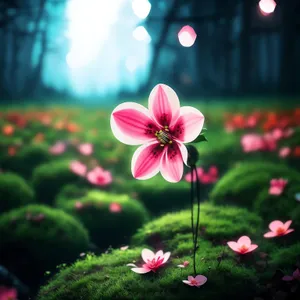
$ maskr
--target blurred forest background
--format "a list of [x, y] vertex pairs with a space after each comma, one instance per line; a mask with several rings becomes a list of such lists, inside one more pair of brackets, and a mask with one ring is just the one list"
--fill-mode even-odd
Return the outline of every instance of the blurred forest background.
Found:
[[[139, 13], [133, 9], [133, 0], [0, 0], [0, 101], [22, 101], [26, 99], [67, 99], [71, 97], [96, 99], [104, 103], [108, 99], [146, 95], [156, 83], [162, 82], [174, 87], [178, 92], [190, 97], [201, 96], [206, 97], [276, 95], [286, 96], [300, 94], [300, 0], [278, 0], [275, 11], [271, 14], [264, 14], [260, 11], [257, 0], [143, 0], [146, 11]], [[197, 34], [197, 38], [193, 47], [183, 47], [178, 40], [178, 33], [184, 25], [191, 25]]]

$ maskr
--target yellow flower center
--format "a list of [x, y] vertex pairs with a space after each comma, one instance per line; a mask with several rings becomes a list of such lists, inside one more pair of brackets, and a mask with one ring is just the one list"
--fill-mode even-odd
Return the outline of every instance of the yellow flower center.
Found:
[[164, 126], [164, 129], [157, 131], [156, 131], [155, 135], [159, 142], [160, 142], [160, 146], [164, 147], [167, 144], [172, 144], [172, 140], [171, 135], [169, 132], [169, 130], [168, 126]]

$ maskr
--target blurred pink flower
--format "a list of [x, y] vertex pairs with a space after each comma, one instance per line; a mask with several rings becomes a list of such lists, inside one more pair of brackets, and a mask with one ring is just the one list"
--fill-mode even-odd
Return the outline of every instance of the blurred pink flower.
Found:
[[113, 213], [118, 213], [122, 211], [122, 206], [118, 203], [114, 203], [116, 202], [112, 203], [111, 203], [109, 207], [109, 211]]
[[56, 143], [52, 146], [49, 148], [49, 152], [54, 155], [59, 155], [65, 152], [66, 150], [66, 144], [63, 142], [58, 142]]
[[269, 224], [269, 228], [271, 231], [264, 234], [265, 239], [266, 238], [270, 238], [278, 236], [282, 236], [294, 231], [294, 229], [289, 229], [290, 226], [292, 222], [292, 220], [290, 220], [284, 223], [278, 220], [275, 220]]
[[292, 136], [294, 133], [294, 129], [292, 128], [288, 128], [284, 131], [283, 136], [286, 138]]
[[264, 142], [262, 138], [259, 134], [251, 133], [250, 134], [246, 134], [241, 137], [241, 144], [244, 152], [252, 152], [262, 150], [264, 147]]
[[17, 290], [14, 288], [9, 288], [4, 286], [0, 286], [0, 300], [17, 300]]
[[273, 128], [272, 135], [275, 140], [279, 140], [284, 137], [284, 133], [283, 129], [279, 128], [275, 128], [274, 130]]
[[290, 155], [291, 151], [292, 150], [288, 147], [283, 147], [279, 149], [279, 157], [284, 158]]
[[153, 271], [154, 272], [167, 262], [169, 258], [171, 253], [166, 251], [165, 255], [162, 250], [160, 250], [154, 254], [155, 253], [148, 249], [143, 249], [141, 254], [143, 259], [145, 263], [141, 267], [137, 267], [136, 265], [131, 263], [126, 265], [128, 266], [135, 267], [131, 269], [131, 270], [136, 273], [143, 274]]
[[188, 266], [189, 265], [189, 261], [184, 261], [183, 264], [176, 265], [180, 268], [184, 268]]
[[300, 281], [300, 271], [298, 268], [293, 272], [292, 276], [289, 276], [287, 275], [282, 278], [282, 280], [287, 281], [297, 280]]
[[87, 171], [87, 166], [79, 161], [72, 161], [70, 165], [70, 168], [72, 172], [80, 176], [84, 177]]
[[93, 145], [90, 143], [83, 143], [85, 144], [81, 144], [78, 146], [78, 150], [82, 155], [86, 155], [87, 156], [92, 154], [93, 152]]
[[183, 283], [187, 284], [187, 285], [199, 287], [203, 285], [207, 282], [207, 277], [206, 277], [202, 275], [197, 275], [196, 277], [190, 276], [188, 276], [188, 280], [183, 280]]
[[228, 246], [234, 251], [240, 254], [245, 254], [253, 251], [259, 246], [255, 244], [251, 244], [251, 239], [247, 236], [241, 236], [237, 242], [232, 241], [228, 242], [227, 241]]
[[288, 182], [289, 181], [281, 178], [279, 179], [272, 179], [270, 182], [269, 194], [278, 196], [282, 194], [284, 190], [284, 189]]
[[277, 147], [277, 139], [275, 138], [274, 137], [272, 133], [265, 133], [262, 138], [263, 144], [263, 146], [261, 150], [266, 151], [274, 151]]
[[83, 210], [81, 209], [85, 206], [84, 205], [82, 202], [78, 201], [76, 201], [74, 205], [75, 209], [78, 210]]
[[35, 222], [41, 222], [45, 219], [45, 215], [42, 213], [39, 214], [31, 217], [31, 221], [32, 220]]
[[[198, 174], [199, 180], [202, 184], [211, 184], [217, 181], [218, 179], [218, 170], [216, 166], [211, 166], [206, 173], [203, 169], [204, 168], [200, 168], [200, 167], [196, 169]], [[186, 174], [185, 179], [186, 181], [191, 182], [191, 172], [190, 172]], [[196, 182], [196, 175], [194, 171], [193, 181]]]
[[87, 180], [91, 183], [95, 185], [101, 186], [105, 186], [109, 185], [112, 181], [112, 176], [110, 172], [98, 166], [99, 167], [96, 167], [87, 174]]
[[163, 84], [159, 84], [153, 88], [150, 94], [148, 102], [148, 109], [139, 104], [131, 102], [123, 103], [117, 106], [112, 113], [111, 118], [111, 128], [113, 133], [118, 140], [129, 145], [138, 145], [143, 144], [135, 152], [132, 158], [131, 167], [132, 173], [134, 178], [143, 180], [151, 178], [160, 172], [166, 181], [173, 182], [177, 182], [181, 180], [183, 173], [183, 163], [187, 164], [188, 151], [186, 147], [183, 143], [191, 142], [198, 137], [202, 129], [204, 122], [204, 116], [200, 111], [190, 106], [180, 107], [179, 100], [174, 90], [168, 86]]
[[128, 245], [120, 247], [120, 250], [124, 251], [128, 249], [130, 247]]

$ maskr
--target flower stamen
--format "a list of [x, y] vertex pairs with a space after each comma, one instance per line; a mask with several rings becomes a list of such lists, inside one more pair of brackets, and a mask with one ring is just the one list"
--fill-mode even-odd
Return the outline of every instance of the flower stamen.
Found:
[[155, 135], [160, 143], [160, 146], [164, 147], [167, 144], [172, 144], [171, 134], [169, 132], [168, 126], [165, 126], [163, 130], [156, 131], [155, 134]]

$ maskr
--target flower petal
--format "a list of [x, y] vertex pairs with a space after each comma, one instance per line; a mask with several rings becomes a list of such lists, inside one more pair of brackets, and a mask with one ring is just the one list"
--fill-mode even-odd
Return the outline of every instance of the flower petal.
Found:
[[160, 251], [156, 252], [155, 257], [155, 259], [158, 259], [158, 257], [163, 258], [164, 254], [162, 250], [158, 250]]
[[270, 238], [275, 237], [278, 235], [274, 232], [271, 231], [264, 234], [265, 239], [266, 238]]
[[283, 223], [281, 221], [277, 220], [274, 221], [269, 224], [269, 229], [272, 231], [276, 231], [278, 227], [282, 227], [283, 225]]
[[180, 105], [178, 97], [174, 90], [168, 86], [164, 84], [157, 84], [152, 90], [149, 97], [148, 101], [148, 105], [150, 113], [153, 118], [159, 125], [163, 126], [167, 126], [171, 127], [175, 123], [179, 116], [180, 110]]
[[288, 229], [285, 233], [284, 235], [288, 234], [294, 231], [294, 229]]
[[132, 158], [131, 167], [132, 173], [134, 178], [142, 180], [148, 179], [154, 176], [159, 172], [160, 164], [161, 159], [165, 150], [165, 147], [161, 147], [159, 143], [157, 141], [145, 144], [139, 147], [134, 153]]
[[242, 238], [241, 236], [237, 242], [240, 246], [245, 245], [246, 247], [250, 247], [251, 243], [251, 239], [247, 236], [242, 236]]
[[291, 276], [286, 275], [286, 276], [283, 277], [282, 280], [287, 281], [292, 281], [295, 279]]
[[188, 155], [188, 151], [185, 145], [179, 142], [177, 144], [181, 153], [182, 159], [185, 165], [189, 165], [187, 163]]
[[239, 252], [239, 247], [238, 243], [237, 243], [233, 241], [229, 241], [231, 242], [227, 242], [227, 244], [233, 251], [238, 252]]
[[140, 268], [132, 268], [131, 270], [136, 273], [140, 274], [144, 274], [150, 272], [151, 270], [152, 269]]
[[190, 281], [190, 282], [195, 279], [193, 276], [188, 276], [188, 281]]
[[186, 280], [182, 280], [182, 282], [188, 285], [192, 286], [194, 285], [189, 282], [191, 281]]
[[167, 149], [163, 156], [162, 155], [160, 166], [160, 171], [165, 180], [169, 181], [170, 182], [178, 182], [181, 180], [183, 173], [183, 160], [181, 152], [179, 147], [176, 142], [172, 144], [167, 146]]
[[169, 258], [171, 254], [171, 252], [167, 252], [164, 254], [164, 258], [163, 262], [164, 264], [167, 260], [168, 261]]
[[197, 275], [195, 278], [195, 279], [199, 285], [202, 285], [206, 283], [207, 281], [207, 277], [206, 277], [202, 275]]
[[171, 129], [171, 132], [172, 130], [174, 136], [180, 141], [186, 143], [191, 142], [196, 139], [201, 132], [204, 124], [204, 117], [202, 113], [198, 110], [195, 108], [189, 106], [185, 106], [180, 108], [180, 115], [175, 124]]
[[115, 137], [120, 141], [125, 144], [132, 145], [138, 145], [150, 141], [155, 138], [155, 133], [158, 128], [154, 121], [151, 119], [149, 111], [143, 106], [139, 104], [132, 102], [126, 102], [117, 106], [113, 111], [111, 115], [110, 123], [112, 131]]
[[258, 245], [254, 244], [253, 244], [251, 245], [250, 245], [249, 249], [244, 253], [248, 253], [254, 251], [257, 247], [258, 249]]
[[148, 261], [149, 260], [153, 260], [151, 259], [155, 258], [155, 256], [154, 252], [148, 249], [143, 249], [142, 252], [141, 257], [142, 255], [142, 258], [146, 264]]
[[285, 221], [284, 226], [285, 230], [289, 230], [288, 229], [290, 226], [292, 222], [292, 220], [290, 220], [286, 222]]
[[125, 266], [133, 267], [137, 267], [135, 264], [131, 263], [130, 263]]

